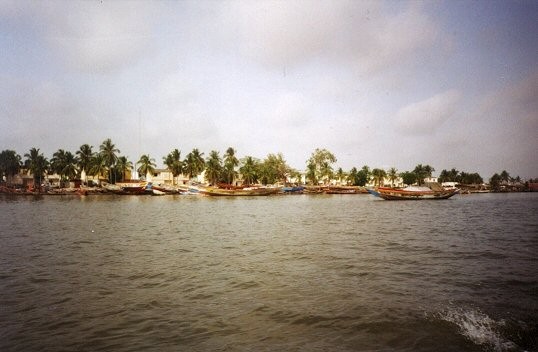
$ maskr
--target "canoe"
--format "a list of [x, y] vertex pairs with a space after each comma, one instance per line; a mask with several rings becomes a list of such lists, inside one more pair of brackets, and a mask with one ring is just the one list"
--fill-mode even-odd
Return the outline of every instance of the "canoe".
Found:
[[369, 190], [369, 193], [382, 198], [386, 200], [438, 200], [447, 199], [453, 196], [459, 192], [459, 189], [451, 190], [433, 190], [429, 188], [425, 187], [408, 187], [403, 189], [399, 189], [386, 187], [379, 187], [374, 190]]
[[210, 196], [266, 196], [274, 194], [280, 192], [280, 188], [274, 187], [275, 188], [269, 187], [245, 188], [241, 189], [225, 189], [213, 187], [198, 187], [199, 193]]
[[324, 192], [327, 194], [362, 194], [367, 193], [363, 188], [352, 186], [330, 186], [326, 188], [325, 187]]

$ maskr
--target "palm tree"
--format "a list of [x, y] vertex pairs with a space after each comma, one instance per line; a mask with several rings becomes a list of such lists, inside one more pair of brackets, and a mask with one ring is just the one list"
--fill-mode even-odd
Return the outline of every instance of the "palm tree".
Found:
[[64, 187], [64, 183], [75, 178], [78, 173], [78, 167], [77, 169], [78, 159], [71, 152], [60, 149], [54, 153], [50, 163], [52, 171], [60, 176], [60, 181], [61, 187]]
[[131, 161], [128, 161], [127, 157], [123, 156], [120, 156], [117, 161], [115, 168], [116, 171], [120, 173], [122, 183], [125, 179], [125, 174], [133, 168], [133, 165]]
[[47, 171], [49, 166], [49, 162], [43, 155], [43, 154], [39, 152], [39, 148], [31, 148], [29, 152], [25, 154], [26, 161], [25, 162], [25, 166], [29, 171], [29, 172], [33, 174], [34, 182], [34, 189], [40, 189], [41, 182]]
[[356, 167], [353, 167], [347, 174], [347, 180], [348, 184], [355, 186], [359, 185], [359, 173]]
[[339, 183], [342, 184], [342, 182], [345, 178], [345, 173], [341, 167], [340, 166], [337, 170], [336, 175], [337, 178]]
[[392, 167], [391, 167], [388, 172], [388, 177], [391, 183], [391, 187], [395, 186], [394, 185], [394, 181], [398, 178], [398, 173], [396, 168]]
[[100, 182], [98, 177], [106, 175], [108, 169], [103, 156], [101, 153], [96, 153], [91, 159], [90, 163], [88, 167], [88, 174], [93, 176], [97, 176], [98, 178], [98, 182]]
[[11, 183], [13, 176], [19, 172], [22, 165], [21, 157], [15, 151], [11, 150], [5, 150], [0, 153], [0, 183], [3, 179], [3, 176], [6, 176], [6, 182]]
[[386, 176], [387, 175], [385, 170], [377, 168], [374, 168], [371, 172], [374, 178], [374, 184], [380, 186], [380, 187], [383, 185], [383, 181]]
[[67, 151], [64, 156], [64, 167], [62, 170], [62, 174], [68, 179], [66, 180], [71, 180], [75, 179], [79, 171], [77, 167], [78, 162], [78, 158], [73, 154], [71, 152]]
[[365, 181], [363, 186], [369, 183], [370, 181], [371, 176], [371, 172], [370, 168], [366, 165], [364, 165], [359, 172], [361, 173], [360, 178], [361, 176], [361, 181], [363, 180]]
[[[184, 164], [180, 159], [181, 154], [179, 150], [175, 149], [169, 153], [166, 157], [163, 157], [164, 164], [166, 165], [168, 169], [172, 174], [174, 178], [178, 177], [183, 172]], [[174, 184], [176, 184], [175, 179], [173, 183]]]
[[509, 180], [510, 180], [510, 176], [508, 172], [505, 170], [503, 170], [500, 175], [500, 177], [503, 182], [503, 183], [508, 184]]
[[186, 158], [184, 171], [188, 174], [190, 178], [197, 176], [205, 169], [205, 162], [203, 156], [204, 153], [200, 153], [197, 148], [194, 148], [187, 156]]
[[434, 173], [435, 169], [429, 165], [425, 165], [419, 164], [415, 167], [414, 172], [419, 185], [421, 185], [424, 183], [424, 179], [427, 177], [431, 177], [433, 171]]
[[227, 183], [232, 184], [234, 180], [234, 179], [237, 175], [236, 167], [239, 165], [239, 161], [235, 155], [235, 150], [231, 147], [229, 147], [226, 151], [224, 159], [224, 172], [226, 180]]
[[117, 154], [121, 151], [115, 147], [110, 138], [107, 138], [100, 146], [100, 153], [103, 157], [106, 167], [107, 165], [108, 172], [109, 182], [114, 183], [112, 179], [113, 172], [111, 172], [112, 168], [116, 163], [118, 158]]
[[241, 173], [244, 184], [249, 185], [258, 182], [258, 175], [259, 163], [256, 159], [251, 156], [248, 156], [243, 159], [241, 163], [241, 167], [239, 168], [239, 172]]
[[140, 165], [137, 170], [140, 176], [141, 175], [146, 175], [149, 173], [154, 173], [156, 165], [155, 162], [154, 158], [150, 158], [149, 154], [145, 154], [140, 157], [140, 160], [136, 163]]
[[64, 163], [66, 150], [60, 149], [54, 153], [53, 156], [50, 161], [50, 165], [52, 172], [53, 172], [59, 175], [61, 180], [63, 180], [63, 176], [62, 171], [64, 167], [65, 161]]
[[220, 179], [223, 169], [222, 162], [220, 157], [218, 151], [212, 150], [206, 162], [206, 169], [205, 177], [208, 182], [213, 185], [217, 184]]
[[83, 170], [85, 173], [89, 172], [91, 162], [93, 155], [92, 146], [91, 146], [87, 144], [83, 144], [83, 146], [82, 144], [77, 152], [76, 150], [76, 154], [78, 157], [78, 167], [81, 173]]

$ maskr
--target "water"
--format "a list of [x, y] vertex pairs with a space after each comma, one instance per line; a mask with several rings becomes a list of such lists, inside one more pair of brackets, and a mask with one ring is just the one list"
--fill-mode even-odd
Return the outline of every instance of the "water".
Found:
[[538, 194], [459, 195], [447, 201], [389, 202], [368, 195], [284, 196], [243, 198], [104, 196], [0, 197], [0, 351], [538, 351]]

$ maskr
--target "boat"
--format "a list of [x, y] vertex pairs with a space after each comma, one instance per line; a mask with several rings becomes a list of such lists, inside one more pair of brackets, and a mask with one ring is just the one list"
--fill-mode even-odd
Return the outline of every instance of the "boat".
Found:
[[286, 194], [302, 194], [305, 188], [306, 187], [300, 186], [286, 186], [281, 188], [281, 191]]
[[148, 183], [148, 188], [149, 188], [153, 191], [157, 191], [167, 194], [180, 193], [180, 191], [178, 187], [176, 187], [169, 185], [159, 185], [151, 184], [151, 188]]
[[129, 195], [135, 195], [142, 194], [146, 193], [147, 182], [121, 182], [123, 183], [108, 184], [103, 187], [108, 191], [116, 194]]
[[367, 193], [363, 188], [354, 186], [330, 186], [324, 189], [324, 193], [329, 194], [362, 194]]
[[163, 191], [161, 191], [157, 189], [153, 188], [152, 191], [152, 195], [159, 196], [166, 195], [167, 193]]
[[278, 193], [282, 190], [277, 187], [248, 187], [240, 189], [227, 189], [215, 187], [207, 186], [203, 187], [199, 186], [198, 189], [199, 193], [203, 195], [214, 196], [266, 196]]
[[386, 200], [436, 200], [447, 199], [453, 196], [459, 192], [459, 189], [452, 190], [448, 190], [441, 188], [435, 189], [435, 190], [429, 187], [420, 187], [413, 186], [409, 187], [403, 188], [379, 187], [373, 189], [369, 189], [368, 192], [373, 195]]

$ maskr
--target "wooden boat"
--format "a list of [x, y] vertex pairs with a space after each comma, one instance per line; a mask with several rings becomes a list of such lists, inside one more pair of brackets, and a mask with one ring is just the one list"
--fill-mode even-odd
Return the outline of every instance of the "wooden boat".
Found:
[[324, 189], [324, 193], [329, 194], [362, 194], [367, 193], [362, 188], [354, 186], [330, 186]]
[[180, 193], [180, 191], [178, 187], [176, 187], [169, 185], [158, 185], [152, 184], [151, 186], [151, 190], [155, 191], [159, 191], [157, 193], [161, 192], [166, 194], [179, 193]]
[[441, 189], [433, 190], [427, 187], [409, 187], [401, 189], [385, 187], [379, 187], [374, 190], [369, 190], [369, 193], [382, 198], [386, 200], [436, 200], [447, 199], [458, 193], [458, 189], [453, 190], [449, 190]]
[[274, 187], [257, 187], [253, 188], [233, 189], [225, 189], [206, 186], [208, 187], [198, 187], [199, 193], [204, 195], [215, 196], [266, 196], [274, 194], [280, 192], [280, 188]]
[[152, 188], [152, 195], [156, 196], [160, 196], [168, 194], [167, 193], [154, 188], [153, 190]]
[[121, 183], [117, 183], [113, 185], [110, 184], [105, 186], [105, 190], [118, 194], [127, 195], [137, 195], [146, 193], [147, 182], [125, 182]]

